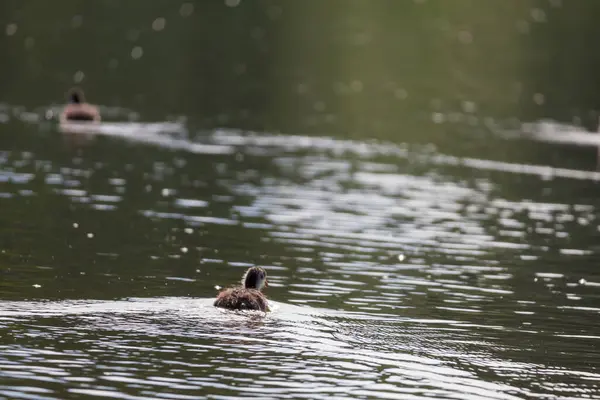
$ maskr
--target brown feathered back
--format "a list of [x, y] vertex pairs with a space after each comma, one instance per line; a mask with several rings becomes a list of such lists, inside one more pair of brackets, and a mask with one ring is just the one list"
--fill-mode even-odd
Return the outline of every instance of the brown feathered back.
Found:
[[214, 303], [214, 306], [234, 310], [258, 310], [266, 312], [268, 308], [268, 304], [265, 296], [259, 290], [240, 287], [236, 287], [234, 288], [226, 289], [220, 293]]
[[83, 91], [78, 88], [72, 88], [67, 94], [68, 103], [64, 108], [60, 116], [60, 121], [64, 123], [68, 121], [92, 121], [99, 122], [101, 118], [100, 113], [97, 107], [85, 102], [85, 97]]

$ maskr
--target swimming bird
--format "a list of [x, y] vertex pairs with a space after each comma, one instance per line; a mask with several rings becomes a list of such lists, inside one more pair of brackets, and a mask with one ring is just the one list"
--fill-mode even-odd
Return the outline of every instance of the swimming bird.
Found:
[[64, 108], [60, 115], [60, 122], [63, 123], [69, 121], [84, 121], [99, 122], [101, 118], [97, 107], [85, 102], [85, 97], [83, 91], [78, 88], [72, 88], [67, 94], [68, 103]]
[[244, 274], [241, 281], [241, 285], [221, 291], [218, 295], [214, 303], [215, 307], [225, 308], [232, 310], [259, 310], [265, 312], [269, 310], [268, 302], [265, 296], [261, 291], [262, 288], [268, 286], [266, 271], [260, 267], [251, 267]]

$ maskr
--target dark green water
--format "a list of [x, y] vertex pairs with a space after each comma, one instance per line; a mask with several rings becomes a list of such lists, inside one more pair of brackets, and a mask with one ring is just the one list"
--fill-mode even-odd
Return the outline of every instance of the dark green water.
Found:
[[[595, 128], [598, 106], [597, 1], [389, 0], [150, 2], [3, 2], [0, 7], [0, 180], [0, 399], [115, 399], [350, 398], [557, 399], [600, 398], [600, 350], [599, 190], [595, 148], [543, 143], [522, 138], [521, 123], [551, 118], [574, 127]], [[224, 312], [211, 306], [219, 288], [235, 284], [248, 266], [262, 265], [269, 273], [268, 295], [275, 310], [267, 315]], [[76, 84], [86, 89], [89, 100], [100, 105], [105, 123], [94, 127], [59, 127], [55, 119], [66, 90]]]

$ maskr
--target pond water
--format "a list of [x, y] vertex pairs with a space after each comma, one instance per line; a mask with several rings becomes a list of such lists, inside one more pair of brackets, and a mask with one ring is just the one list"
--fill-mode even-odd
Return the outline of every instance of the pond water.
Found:
[[[104, 0], [75, 9], [63, 2], [50, 9], [43, 3], [5, 3], [0, 18], [0, 50], [7, 56], [0, 84], [0, 399], [225, 399], [242, 398], [369, 399], [563, 399], [600, 398], [600, 246], [597, 138], [585, 132], [596, 125], [600, 100], [595, 93], [595, 56], [572, 44], [597, 35], [596, 2], [500, 0], [330, 1], [116, 2]], [[271, 313], [229, 312], [211, 306], [219, 289], [236, 284], [249, 266], [261, 266], [268, 272]], [[58, 126], [56, 119], [64, 91], [74, 84], [84, 87], [103, 115], [103, 124]]]
[[[579, 179], [546, 176], [525, 165], [523, 174], [510, 169], [511, 164], [445, 156], [423, 148], [312, 137], [274, 135], [218, 130], [195, 142], [206, 150], [201, 154], [141, 140], [134, 124], [131, 139], [62, 132], [39, 125], [29, 131], [16, 123], [1, 126], [3, 139], [22, 144], [2, 152], [2, 268], [0, 316], [0, 395], [10, 398], [179, 398], [253, 396], [263, 398], [474, 398], [575, 397], [598, 394], [597, 305], [600, 275], [595, 267], [596, 199], [584, 195], [569, 203], [563, 189], [581, 192], [598, 178], [594, 172], [580, 171]], [[261, 265], [268, 270], [274, 312], [267, 314], [222, 312], [211, 306], [218, 287], [233, 285], [249, 265]], [[105, 131], [122, 133], [125, 125], [105, 125]], [[69, 134], [85, 137], [84, 145], [74, 146]], [[517, 188], [528, 188], [529, 198], [518, 197]], [[166, 144], [183, 140], [162, 136]]]

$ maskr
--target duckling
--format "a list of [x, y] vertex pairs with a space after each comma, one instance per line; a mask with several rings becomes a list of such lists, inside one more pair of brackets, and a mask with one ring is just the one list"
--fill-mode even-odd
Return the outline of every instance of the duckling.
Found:
[[100, 122], [100, 114], [96, 106], [86, 103], [83, 91], [78, 88], [72, 88], [67, 94], [68, 103], [64, 108], [60, 116], [60, 122], [63, 123], [69, 121], [85, 121]]
[[214, 306], [233, 310], [259, 310], [265, 312], [269, 310], [268, 302], [265, 296], [260, 290], [264, 287], [268, 287], [267, 274], [263, 268], [259, 267], [250, 267], [244, 274], [241, 281], [242, 285], [224, 290], [219, 293], [214, 303]]

